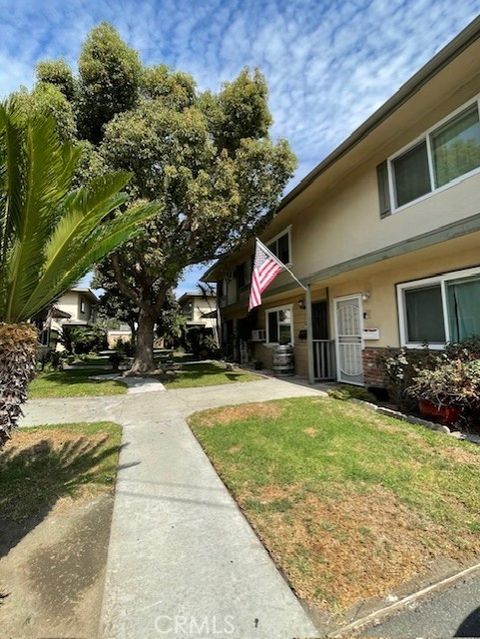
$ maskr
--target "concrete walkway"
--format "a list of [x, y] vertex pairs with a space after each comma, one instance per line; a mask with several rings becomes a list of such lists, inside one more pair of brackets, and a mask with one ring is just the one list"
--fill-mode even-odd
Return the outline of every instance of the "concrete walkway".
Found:
[[56, 422], [112, 420], [123, 425], [123, 447], [121, 451], [110, 543], [100, 637], [107, 639], [148, 639], [158, 637], [208, 637], [246, 639], [291, 639], [295, 637], [313, 637], [318, 634], [310, 619], [282, 577], [224, 486], [186, 424], [185, 417], [196, 410], [223, 405], [318, 394], [315, 390], [273, 378], [254, 382], [135, 395], [81, 399], [39, 400], [27, 403], [24, 425]]

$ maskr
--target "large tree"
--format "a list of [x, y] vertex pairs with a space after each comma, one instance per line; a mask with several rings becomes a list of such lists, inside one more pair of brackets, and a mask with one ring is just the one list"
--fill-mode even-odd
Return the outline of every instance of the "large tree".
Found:
[[[245, 239], [260, 222], [272, 214], [295, 167], [295, 159], [285, 139], [273, 142], [268, 135], [272, 120], [268, 107], [268, 91], [265, 79], [259, 71], [244, 70], [231, 82], [225, 83], [218, 93], [198, 91], [192, 76], [161, 65], [148, 67], [142, 65], [136, 52], [128, 47], [110, 25], [102, 24], [90, 32], [81, 52], [77, 76], [62, 61], [51, 61], [38, 66], [38, 83], [33, 92], [45, 97], [44, 85], [53, 86], [58, 104], [60, 94], [69, 107], [59, 121], [64, 135], [74, 134], [86, 142], [85, 174], [110, 168], [129, 170], [134, 176], [128, 187], [131, 200], [158, 201], [162, 211], [143, 226], [143, 232], [110, 258], [110, 266], [119, 290], [139, 311], [136, 355], [131, 372], [140, 374], [153, 369], [153, 328], [167, 295], [186, 267], [217, 258]], [[76, 120], [70, 127], [71, 112]]]

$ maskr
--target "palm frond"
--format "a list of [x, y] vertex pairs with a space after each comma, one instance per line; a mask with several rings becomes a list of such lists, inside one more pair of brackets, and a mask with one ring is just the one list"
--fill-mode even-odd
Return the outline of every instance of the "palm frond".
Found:
[[81, 241], [78, 235], [68, 237], [65, 242], [57, 244], [52, 241], [52, 248], [56, 254], [55, 267], [50, 268], [48, 273], [40, 278], [36, 295], [29, 300], [22, 313], [31, 315], [38, 312], [50, 303], [50, 293], [53, 287], [58, 291], [57, 295], [61, 295], [86, 274], [93, 264], [99, 261], [127, 240], [135, 236], [142, 229], [141, 224], [157, 212], [160, 207], [155, 203], [139, 205], [121, 213], [116, 217], [92, 228], [89, 234], [85, 235]]
[[0, 277], [0, 322], [19, 322], [27, 320], [74, 284], [93, 264], [137, 232], [141, 223], [157, 211], [157, 204], [140, 205], [116, 215], [112, 214], [128, 198], [121, 190], [129, 180], [131, 174], [120, 172], [93, 179], [87, 187], [68, 193], [79, 158], [79, 149], [60, 142], [53, 122], [50, 118], [30, 117], [25, 124], [19, 117], [14, 103], [0, 104]]
[[24, 190], [20, 210], [20, 216], [15, 243], [10, 260], [10, 267], [7, 274], [9, 287], [6, 312], [8, 316], [16, 315], [34, 288], [43, 260], [43, 249], [48, 239], [48, 235], [52, 225], [51, 219], [65, 193], [59, 182], [59, 177], [64, 171], [62, 146], [56, 134], [53, 120], [45, 119], [29, 121], [25, 129], [25, 163], [21, 175]]

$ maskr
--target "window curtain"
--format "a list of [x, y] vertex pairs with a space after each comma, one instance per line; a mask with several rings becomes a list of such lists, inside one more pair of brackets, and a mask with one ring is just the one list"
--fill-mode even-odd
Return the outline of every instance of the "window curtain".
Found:
[[471, 279], [448, 283], [447, 290], [449, 318], [450, 340], [456, 342], [473, 336], [480, 335], [480, 279]]
[[480, 166], [480, 126], [477, 106], [476, 104], [451, 122], [445, 125], [431, 135], [435, 174], [436, 187], [441, 186], [464, 174]]

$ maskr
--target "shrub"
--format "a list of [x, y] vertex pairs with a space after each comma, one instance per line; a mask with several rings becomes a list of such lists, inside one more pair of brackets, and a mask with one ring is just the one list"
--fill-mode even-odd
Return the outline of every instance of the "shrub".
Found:
[[415, 408], [416, 402], [407, 391], [420, 370], [432, 370], [438, 365], [438, 353], [432, 352], [427, 348], [420, 350], [402, 349], [387, 349], [387, 353], [379, 357], [379, 362], [383, 368], [385, 383], [390, 399], [399, 405], [402, 410], [409, 411]]
[[133, 357], [135, 353], [135, 346], [131, 340], [119, 340], [115, 347], [117, 352], [122, 354], [125, 358]]
[[12, 325], [0, 323], [0, 448], [10, 436], [12, 429], [16, 426], [18, 419], [22, 413], [21, 406], [26, 400], [28, 381], [34, 376], [37, 344], [37, 331], [31, 325], [25, 324]]
[[124, 355], [122, 353], [118, 352], [114, 352], [109, 356], [109, 360], [112, 365], [113, 370], [116, 371], [118, 370], [120, 365], [125, 359]]
[[468, 338], [457, 343], [449, 343], [446, 347], [444, 353], [446, 359], [451, 361], [459, 359], [459, 360], [467, 362], [469, 361], [480, 360], [480, 336]]
[[433, 370], [421, 370], [407, 389], [408, 394], [416, 400], [421, 399], [429, 401], [438, 407], [445, 406], [459, 407], [465, 417], [471, 416], [480, 412], [480, 359], [463, 361], [459, 359], [448, 361], [445, 356], [439, 356], [437, 367]]
[[332, 398], [345, 401], [351, 399], [356, 399], [372, 403], [376, 402], [376, 397], [366, 389], [362, 387], [356, 386], [344, 385], [340, 385], [328, 391], [328, 395]]
[[65, 336], [63, 342], [67, 349], [78, 355], [101, 351], [106, 349], [108, 345], [107, 338], [107, 333], [105, 329], [97, 325], [90, 327], [64, 327], [64, 332]]

